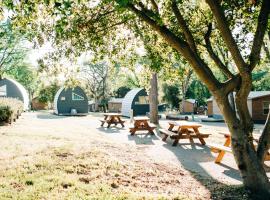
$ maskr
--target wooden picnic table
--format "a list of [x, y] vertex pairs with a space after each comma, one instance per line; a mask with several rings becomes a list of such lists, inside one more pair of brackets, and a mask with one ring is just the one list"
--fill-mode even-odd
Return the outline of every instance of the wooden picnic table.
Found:
[[209, 137], [210, 134], [204, 134], [199, 131], [199, 128], [202, 126], [198, 124], [196, 124], [185, 122], [179, 122], [171, 121], [170, 123], [169, 121], [169, 126], [168, 130], [160, 129], [160, 132], [164, 134], [163, 141], [166, 141], [169, 135], [171, 139], [174, 139], [173, 146], [176, 146], [179, 142], [180, 139], [189, 139], [191, 143], [194, 143], [193, 139], [195, 138], [199, 139], [202, 145], [205, 145], [206, 143], [204, 139], [205, 138]]
[[154, 130], [156, 127], [154, 124], [150, 123], [149, 122], [149, 118], [147, 117], [134, 117], [134, 122], [133, 126], [130, 127], [130, 131], [131, 135], [133, 135], [138, 131], [149, 131], [147, 132], [153, 135], [154, 134]]
[[124, 123], [125, 121], [121, 119], [121, 116], [123, 116], [119, 113], [104, 113], [104, 119], [99, 121], [101, 121], [101, 126], [103, 127], [106, 122], [107, 124], [107, 128], [110, 128], [111, 124], [115, 124], [116, 127], [117, 124], [121, 124], [122, 127], [124, 127]]
[[[219, 132], [219, 134], [222, 134], [224, 136], [225, 140], [224, 144], [223, 145], [215, 144], [208, 144], [209, 147], [211, 147], [211, 151], [218, 154], [217, 158], [215, 159], [215, 163], [220, 163], [222, 160], [226, 152], [231, 153], [232, 153], [231, 144], [231, 137], [230, 133]], [[254, 135], [253, 136], [253, 140], [256, 144], [255, 143], [255, 148], [257, 145], [259, 140], [258, 136]], [[265, 157], [265, 161], [270, 160], [270, 153], [268, 152]]]

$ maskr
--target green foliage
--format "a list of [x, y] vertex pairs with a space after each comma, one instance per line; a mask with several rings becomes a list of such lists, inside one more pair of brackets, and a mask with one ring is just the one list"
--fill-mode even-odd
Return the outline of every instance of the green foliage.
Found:
[[30, 64], [23, 63], [15, 66], [7, 72], [8, 75], [15, 79], [23, 85], [27, 90], [30, 94], [32, 94], [37, 90], [38, 82], [38, 75], [36, 71]]
[[180, 96], [179, 86], [177, 85], [172, 85], [164, 84], [163, 83], [162, 88], [164, 95], [162, 98], [163, 100], [164, 101], [171, 105], [172, 108], [178, 109], [179, 107], [180, 100], [179, 96]]
[[0, 121], [6, 121], [11, 117], [12, 113], [12, 111], [9, 106], [0, 106]]
[[121, 86], [123, 87], [119, 87], [114, 93], [116, 98], [124, 98], [127, 93], [132, 89], [126, 86]]
[[55, 83], [54, 83], [49, 86], [43, 88], [39, 91], [38, 100], [43, 103], [49, 103], [53, 102], [54, 98], [55, 95], [59, 88], [59, 86]]
[[263, 77], [259, 79], [254, 81], [253, 84], [253, 90], [258, 91], [269, 91], [270, 89], [270, 75], [269, 73], [267, 74]]
[[206, 103], [206, 101], [211, 95], [208, 89], [207, 88], [201, 81], [197, 80], [193, 80], [188, 89], [186, 94], [186, 98], [196, 99], [197, 100], [199, 105], [205, 105]]
[[14, 29], [10, 21], [6, 21], [4, 22], [0, 22], [0, 76], [3, 76], [4, 73], [6, 73], [13, 68], [18, 65], [18, 63], [22, 62], [25, 57], [27, 50], [27, 49], [22, 46], [23, 39], [23, 35], [18, 31]]

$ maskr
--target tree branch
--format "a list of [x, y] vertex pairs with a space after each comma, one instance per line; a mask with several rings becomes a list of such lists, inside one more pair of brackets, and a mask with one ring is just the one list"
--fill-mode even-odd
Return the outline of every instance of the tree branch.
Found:
[[153, 8], [157, 14], [158, 13], [159, 13], [158, 5], [157, 4], [155, 0], [150, 0]]
[[270, 147], [270, 113], [269, 111], [267, 118], [263, 131], [258, 143], [257, 154], [257, 156], [260, 162], [263, 163], [264, 161], [265, 156], [267, 152]]
[[249, 67], [252, 71], [254, 69], [256, 65], [259, 61], [260, 57], [261, 48], [263, 44], [263, 41], [265, 33], [267, 29], [268, 19], [270, 11], [270, 1], [268, 0], [263, 0], [261, 8], [260, 13], [258, 17], [257, 27], [254, 38], [253, 43], [252, 49], [249, 58], [250, 62]]
[[224, 65], [224, 64], [220, 59], [215, 53], [212, 48], [211, 42], [210, 39], [211, 34], [212, 30], [212, 25], [211, 22], [208, 26], [208, 30], [204, 37], [206, 45], [206, 48], [210, 56], [213, 60], [217, 66], [223, 73], [228, 78], [232, 78], [234, 75], [229, 71], [228, 67]]
[[172, 3], [171, 7], [172, 7], [173, 12], [175, 15], [177, 20], [180, 27], [183, 31], [185, 38], [188, 43], [193, 51], [196, 52], [196, 45], [194, 39], [190, 30], [189, 29], [187, 24], [186, 23], [186, 22], [183, 17], [179, 9], [178, 8], [177, 4], [175, 0], [173, 0]]
[[213, 91], [217, 90], [221, 86], [219, 81], [216, 79], [211, 70], [197, 54], [193, 52], [189, 45], [183, 40], [179, 37], [178, 37], [165, 26], [164, 25], [160, 25], [155, 21], [149, 17], [146, 13], [141, 10], [137, 9], [133, 4], [127, 4], [128, 8], [135, 14], [145, 22], [152, 27], [155, 31], [161, 35], [164, 40], [168, 42], [171, 46], [184, 56], [189, 62], [193, 68], [196, 73], [198, 74], [201, 79], [208, 87], [211, 91]]
[[213, 0], [206, 0], [206, 1], [210, 7], [214, 15], [218, 25], [218, 27], [221, 33], [222, 37], [226, 44], [229, 50], [240, 73], [240, 74], [244, 73], [248, 71], [247, 66], [243, 58], [235, 41], [233, 37], [227, 21], [221, 7], [219, 3], [219, 1]]
[[226, 95], [232, 92], [239, 86], [240, 86], [241, 82], [241, 79], [240, 74], [239, 74], [235, 75], [235, 76], [224, 83], [223, 82], [221, 90], [224, 91], [224, 92]]

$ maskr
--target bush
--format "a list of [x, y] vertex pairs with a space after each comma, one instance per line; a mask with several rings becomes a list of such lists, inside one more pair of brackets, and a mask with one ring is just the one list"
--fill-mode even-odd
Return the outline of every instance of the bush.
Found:
[[12, 115], [12, 111], [9, 106], [0, 106], [0, 121], [8, 121], [9, 119]]
[[23, 112], [23, 102], [17, 99], [13, 98], [0, 97], [0, 121], [2, 121], [9, 122], [18, 117], [19, 114]]

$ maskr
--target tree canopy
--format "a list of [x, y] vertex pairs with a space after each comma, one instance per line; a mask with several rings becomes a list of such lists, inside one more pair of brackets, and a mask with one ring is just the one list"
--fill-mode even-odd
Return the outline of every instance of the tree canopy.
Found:
[[[247, 104], [247, 97], [252, 88], [252, 72], [261, 63], [261, 50], [264, 43], [264, 37], [269, 28], [270, 0], [254, 1], [231, 1], [201, 0], [193, 1], [171, 0], [152, 0], [148, 1], [132, 0], [103, 0], [93, 3], [84, 0], [76, 1], [63, 0], [59, 1], [40, 1], [34, 0], [23, 2], [4, 0], [3, 3], [6, 8], [13, 11], [13, 21], [14, 25], [33, 31], [36, 35], [35, 39], [40, 45], [45, 41], [51, 41], [58, 49], [60, 54], [69, 55], [78, 55], [82, 52], [91, 50], [101, 57], [108, 56], [112, 63], [117, 63], [119, 59], [125, 59], [131, 55], [129, 49], [134, 49], [136, 42], [132, 39], [137, 36], [136, 27], [142, 33], [143, 41], [149, 42], [158, 41], [153, 56], [157, 58], [165, 58], [171, 55], [180, 57], [186, 61], [199, 78], [207, 87], [215, 98], [228, 126], [232, 139], [232, 147], [235, 158], [242, 175], [245, 186], [256, 192], [270, 196], [270, 184], [263, 167], [263, 159], [270, 145], [270, 116], [261, 137], [256, 150], [252, 142], [253, 122]], [[232, 92], [236, 93], [235, 98], [236, 110], [231, 107], [228, 96]], [[221, 72], [224, 77], [220, 78], [216, 71]], [[159, 68], [161, 64], [155, 65]], [[135, 25], [139, 22], [139, 26]]]

